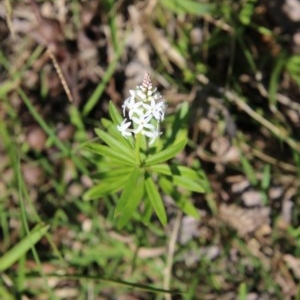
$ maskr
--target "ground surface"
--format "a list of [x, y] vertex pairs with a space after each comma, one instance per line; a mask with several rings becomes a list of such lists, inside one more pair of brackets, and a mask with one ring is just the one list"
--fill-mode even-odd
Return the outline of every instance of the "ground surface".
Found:
[[[200, 1], [171, 0], [155, 1], [21, 1], [5, 0], [0, 3], [0, 130], [1, 134], [0, 147], [0, 253], [4, 254], [26, 235], [26, 230], [41, 222], [51, 225], [47, 235], [37, 243], [36, 247], [0, 274], [0, 299], [270, 299], [300, 299], [300, 228], [300, 179], [300, 6], [298, 1], [210, 1], [210, 6]], [[100, 118], [107, 117], [109, 100], [120, 108], [130, 89], [141, 83], [145, 72], [149, 72], [155, 84], [168, 102], [168, 115], [172, 114], [185, 101], [190, 104], [189, 145], [178, 158], [185, 166], [200, 162], [211, 184], [211, 192], [204, 195], [194, 194], [191, 200], [199, 210], [200, 220], [182, 214], [165, 199], [169, 222], [165, 229], [154, 219], [151, 226], [144, 226], [137, 214], [129, 225], [120, 232], [114, 227], [112, 217], [116, 197], [84, 202], [81, 195], [93, 184], [96, 173], [93, 156], [88, 157], [81, 152], [81, 145], [95, 137], [94, 128], [100, 126]], [[151, 287], [177, 291], [184, 294], [169, 295], [153, 291]], [[145, 292], [138, 284], [149, 288]]]

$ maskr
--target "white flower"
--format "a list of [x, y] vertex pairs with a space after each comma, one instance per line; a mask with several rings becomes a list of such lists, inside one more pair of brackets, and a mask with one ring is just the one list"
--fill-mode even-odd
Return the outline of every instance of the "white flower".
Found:
[[124, 137], [131, 136], [132, 134], [131, 130], [129, 128], [131, 124], [131, 122], [127, 122], [127, 119], [124, 119], [121, 124], [117, 126], [117, 128], [121, 133]]
[[145, 116], [152, 115], [155, 119], [159, 121], [164, 119], [165, 105], [163, 101], [156, 103], [153, 97], [150, 101], [150, 104], [144, 103], [143, 102], [143, 107], [144, 107], [146, 111]]
[[133, 117], [132, 120], [137, 127], [137, 128], [132, 131], [136, 134], [140, 132], [144, 129], [147, 128], [145, 129], [153, 130], [155, 128], [154, 125], [150, 124], [149, 121], [150, 121], [152, 117], [151, 115], [147, 116], [143, 115], [139, 117]]
[[142, 102], [135, 102], [135, 98], [133, 96], [127, 99], [126, 99], [123, 105], [123, 114], [125, 117], [124, 109], [127, 108], [128, 112], [129, 119], [132, 119], [133, 115], [135, 114], [139, 116], [141, 116], [143, 114], [143, 110], [139, 108], [142, 106]]
[[122, 106], [123, 110], [123, 117], [127, 116], [120, 125], [117, 126], [118, 129], [125, 138], [131, 135], [132, 133], [136, 135], [136, 134], [140, 133], [144, 135], [150, 139], [148, 144], [152, 144], [155, 140], [161, 133], [159, 129], [160, 127], [160, 123], [164, 118], [166, 108], [165, 101], [157, 90], [157, 88], [152, 86], [152, 83], [149, 75], [147, 73], [144, 77], [142, 84], [137, 86], [134, 90], [129, 90], [130, 97], [125, 100]]

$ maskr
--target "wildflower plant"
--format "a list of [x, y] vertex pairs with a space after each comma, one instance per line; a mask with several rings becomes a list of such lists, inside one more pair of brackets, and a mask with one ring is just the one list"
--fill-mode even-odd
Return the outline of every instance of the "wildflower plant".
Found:
[[140, 215], [145, 224], [149, 222], [154, 211], [160, 221], [164, 226], [167, 222], [167, 216], [162, 195], [169, 196], [182, 211], [197, 218], [199, 213], [190, 200], [192, 192], [203, 193], [208, 190], [208, 183], [203, 171], [199, 168], [195, 170], [188, 167], [179, 165], [175, 158], [178, 153], [183, 150], [187, 142], [187, 133], [185, 125], [188, 114], [188, 103], [183, 104], [178, 112], [169, 118], [171, 126], [166, 126], [166, 130], [162, 134], [161, 125], [165, 118], [166, 104], [164, 99], [152, 84], [150, 77], [146, 74], [141, 85], [130, 91], [130, 95], [124, 102], [122, 108], [123, 117], [111, 101], [109, 105], [109, 113], [111, 120], [102, 118], [103, 129], [94, 129], [103, 144], [92, 142], [86, 147], [91, 151], [101, 156], [101, 170], [98, 176], [100, 181], [85, 193], [84, 198], [86, 200], [115, 195], [116, 205], [114, 212], [114, 217], [119, 228], [124, 226], [135, 213], [140, 205]]

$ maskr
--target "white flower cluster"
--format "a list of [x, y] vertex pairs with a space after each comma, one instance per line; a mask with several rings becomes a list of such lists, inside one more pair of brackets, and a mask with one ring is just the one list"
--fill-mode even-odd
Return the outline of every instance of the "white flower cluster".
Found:
[[143, 80], [142, 85], [138, 85], [134, 90], [130, 90], [130, 97], [125, 100], [122, 106], [124, 119], [122, 123], [117, 126], [118, 129], [124, 137], [126, 137], [140, 133], [150, 138], [149, 144], [153, 143], [157, 137], [161, 134], [160, 129], [160, 123], [164, 118], [166, 106], [165, 101], [159, 92], [152, 85], [151, 79], [148, 73], [146, 73]]

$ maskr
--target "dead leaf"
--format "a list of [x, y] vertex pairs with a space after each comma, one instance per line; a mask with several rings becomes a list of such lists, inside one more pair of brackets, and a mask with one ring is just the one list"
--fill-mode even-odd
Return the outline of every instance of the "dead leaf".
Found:
[[219, 208], [219, 215], [222, 220], [237, 231], [239, 235], [243, 237], [250, 233], [254, 232], [264, 224], [269, 224], [270, 220], [270, 208], [268, 207], [248, 209], [244, 209], [239, 207], [235, 205], [231, 205], [221, 204]]

